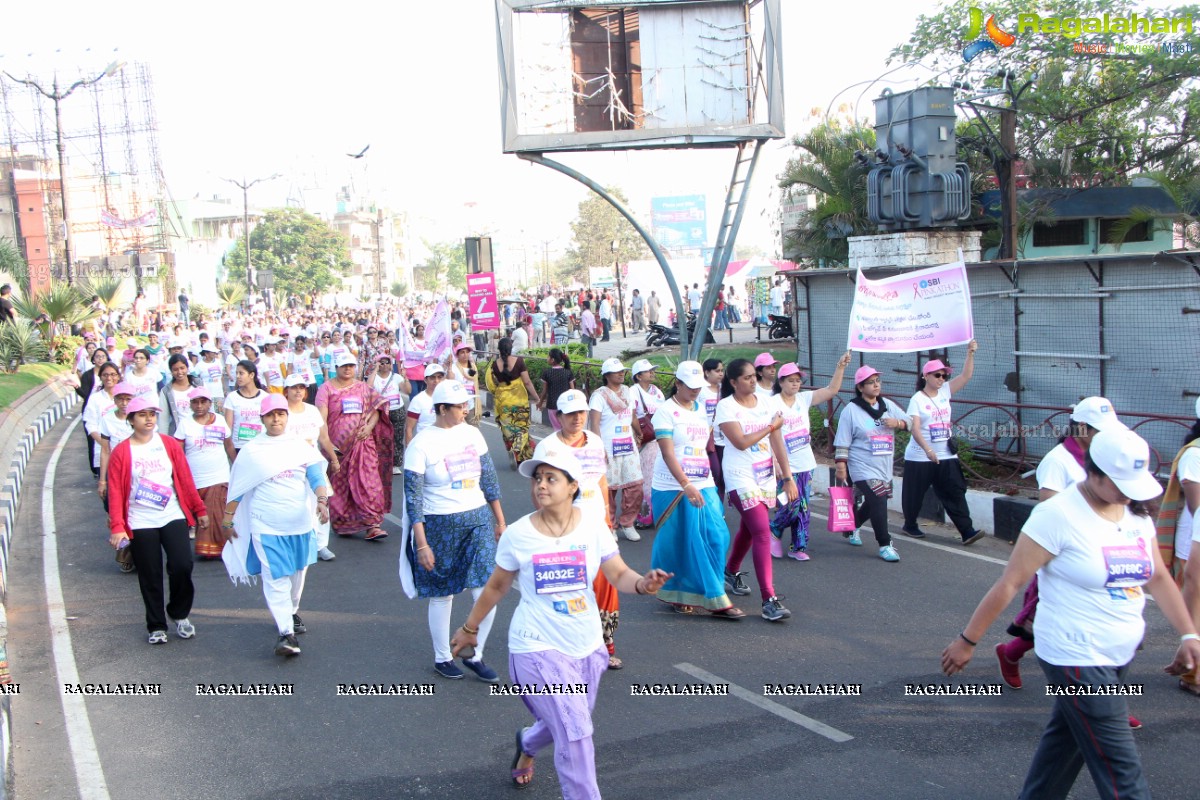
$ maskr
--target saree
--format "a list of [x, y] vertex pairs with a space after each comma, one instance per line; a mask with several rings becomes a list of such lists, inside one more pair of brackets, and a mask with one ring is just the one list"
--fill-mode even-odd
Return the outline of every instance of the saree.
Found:
[[532, 458], [532, 448], [529, 434], [531, 416], [528, 392], [520, 378], [503, 384], [495, 380], [493, 370], [488, 368], [486, 378], [487, 387], [493, 394], [497, 421], [506, 450], [513, 456], [517, 464]]
[[700, 490], [706, 504], [698, 509], [686, 501], [679, 502], [671, 515], [665, 521], [661, 518], [679, 491], [652, 490], [651, 505], [659, 525], [652, 549], [651, 567], [675, 573], [657, 593], [658, 600], [677, 605], [698, 606], [711, 611], [720, 611], [734, 606], [726, 593], [724, 575], [726, 553], [730, 543], [730, 536], [716, 488], [711, 487]]
[[[392, 509], [391, 480], [394, 442], [392, 424], [387, 411], [389, 402], [364, 382], [356, 381], [350, 386], [339, 391], [331, 382], [324, 383], [317, 392], [317, 407], [326, 409], [328, 431], [333, 444], [341, 453], [340, 469], [330, 477], [333, 492], [329, 504], [331, 522], [334, 533], [344, 536], [381, 526], [384, 516]], [[357, 432], [369, 422], [370, 415], [380, 409], [384, 410], [370, 436], [362, 440], [357, 439]]]
[[197, 489], [207, 511], [209, 522], [207, 526], [196, 525], [194, 548], [196, 556], [200, 558], [216, 559], [221, 557], [225, 543], [228, 539], [227, 531], [222, 528], [223, 515], [227, 502], [227, 483], [220, 483]]

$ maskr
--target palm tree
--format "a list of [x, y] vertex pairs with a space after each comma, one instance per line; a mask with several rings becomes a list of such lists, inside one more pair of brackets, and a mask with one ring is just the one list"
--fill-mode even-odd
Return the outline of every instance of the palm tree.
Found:
[[11, 275], [21, 291], [28, 289], [30, 276], [28, 266], [14, 242], [6, 237], [0, 237], [0, 272]]
[[247, 290], [245, 285], [238, 281], [226, 281], [217, 285], [217, 295], [221, 308], [228, 311], [236, 308], [242, 304], [246, 297]]
[[848, 236], [876, 233], [876, 227], [867, 216], [866, 169], [856, 157], [856, 153], [874, 151], [875, 138], [873, 129], [863, 124], [831, 118], [822, 122], [805, 134], [796, 137], [792, 142], [799, 152], [790, 160], [779, 180], [780, 188], [816, 194], [816, 204], [803, 216], [799, 227], [784, 233], [790, 252], [801, 259], [814, 262], [844, 264], [848, 262]]
[[[80, 284], [80, 289], [85, 298], [91, 296], [97, 296], [107, 318], [111, 320], [111, 313], [123, 304], [123, 279], [113, 276], [90, 278]], [[105, 329], [106, 335], [113, 335], [114, 331], [111, 327], [111, 323], [107, 323]]]
[[55, 351], [62, 329], [69, 333], [73, 326], [80, 325], [95, 317], [98, 312], [91, 308], [87, 300], [76, 288], [61, 281], [54, 281], [48, 289], [38, 293], [33, 299], [25, 297], [13, 299], [14, 309], [17, 315], [33, 322], [38, 328], [50, 351]]

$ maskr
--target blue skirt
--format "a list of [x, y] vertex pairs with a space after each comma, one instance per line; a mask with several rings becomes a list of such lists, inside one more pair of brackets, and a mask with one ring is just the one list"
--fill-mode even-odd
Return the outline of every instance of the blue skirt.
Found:
[[[670, 518], [659, 526], [652, 549], [651, 567], [676, 573], [658, 592], [658, 598], [668, 603], [697, 606], [713, 611], [730, 608], [733, 604], [725, 592], [724, 569], [730, 538], [717, 490], [711, 487], [700, 491], [706, 505], [697, 509], [685, 498], [680, 499]], [[659, 518], [679, 492], [652, 490], [651, 504], [655, 519]]]
[[419, 597], [425, 598], [453, 596], [469, 588], [478, 588], [486, 584], [495, 566], [496, 546], [495, 530], [490, 507], [484, 506], [463, 513], [443, 515], [426, 515], [424, 520], [426, 541], [433, 551], [435, 562], [434, 571], [426, 571], [416, 559], [415, 552], [410, 551], [408, 555], [412, 564], [414, 583]]
[[[254, 541], [260, 544], [266, 557], [268, 578], [276, 579], [291, 576], [317, 561], [317, 548], [313, 530], [302, 534], [290, 535], [254, 534]], [[250, 575], [257, 575], [262, 573], [263, 564], [256, 547], [251, 546], [247, 553], [247, 570]]]

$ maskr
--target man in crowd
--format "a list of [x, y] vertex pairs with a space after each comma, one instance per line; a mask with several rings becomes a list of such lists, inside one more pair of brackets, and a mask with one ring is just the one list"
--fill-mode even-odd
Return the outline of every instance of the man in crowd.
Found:
[[637, 333], [645, 329], [644, 314], [644, 301], [640, 294], [639, 290], [635, 288], [632, 292], [632, 297], [630, 301], [632, 332]]

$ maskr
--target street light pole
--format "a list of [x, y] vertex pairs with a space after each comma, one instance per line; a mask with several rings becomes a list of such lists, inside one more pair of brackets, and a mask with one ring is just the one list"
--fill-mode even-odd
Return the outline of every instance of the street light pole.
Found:
[[65, 90], [60, 92], [56, 73], [53, 79], [52, 91], [48, 91], [31, 78], [19, 79], [7, 72], [3, 73], [12, 81], [31, 87], [53, 102], [55, 115], [56, 142], [60, 180], [61, 211], [63, 220], [64, 240], [65, 275], [68, 286], [73, 285], [73, 276], [70, 227], [68, 214], [67, 179], [65, 172], [65, 143], [63, 137], [60, 102], [78, 89], [90, 86], [114, 74], [124, 66], [124, 62], [114, 61], [108, 65], [104, 71], [94, 77], [76, 81]]
[[248, 292], [248, 300], [254, 296], [254, 278], [251, 266], [250, 234], [248, 222], [248, 189], [260, 182], [272, 180], [280, 177], [279, 172], [269, 176], [255, 179], [247, 182], [245, 178], [241, 181], [229, 178], [221, 178], [243, 190], [243, 227], [246, 263], [247, 286]]
[[627, 338], [623, 308], [623, 299], [621, 275], [619, 260], [617, 256], [620, 244], [620, 240], [613, 240], [612, 245], [612, 251], [614, 255], [614, 268], [616, 275], [618, 294], [617, 303], [618, 315], [620, 319], [623, 338]]

